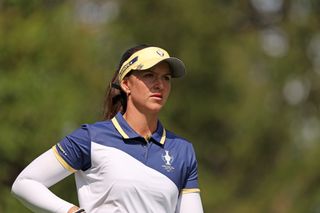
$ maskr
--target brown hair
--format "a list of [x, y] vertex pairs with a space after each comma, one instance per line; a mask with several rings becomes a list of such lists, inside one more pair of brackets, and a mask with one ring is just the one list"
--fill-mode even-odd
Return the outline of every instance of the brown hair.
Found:
[[104, 101], [104, 104], [103, 119], [106, 120], [113, 118], [118, 112], [125, 113], [127, 105], [127, 96], [125, 92], [121, 89], [120, 84], [118, 80], [118, 74], [120, 69], [122, 65], [126, 60], [130, 58], [131, 55], [138, 51], [147, 47], [151, 47], [149, 45], [141, 44], [143, 45], [138, 45], [129, 49], [125, 51], [121, 58], [120, 62], [117, 69], [108, 86], [107, 89]]

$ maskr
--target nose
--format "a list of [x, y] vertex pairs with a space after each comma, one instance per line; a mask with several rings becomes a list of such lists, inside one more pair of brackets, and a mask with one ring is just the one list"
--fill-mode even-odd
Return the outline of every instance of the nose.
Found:
[[159, 76], [155, 78], [154, 83], [154, 84], [156, 88], [162, 90], [164, 87], [164, 80], [160, 77]]

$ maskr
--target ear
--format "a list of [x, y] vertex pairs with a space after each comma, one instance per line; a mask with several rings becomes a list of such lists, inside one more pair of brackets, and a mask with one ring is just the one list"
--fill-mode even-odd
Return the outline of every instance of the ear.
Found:
[[127, 78], [125, 78], [120, 82], [120, 86], [123, 91], [128, 95], [130, 94], [130, 90], [129, 83]]

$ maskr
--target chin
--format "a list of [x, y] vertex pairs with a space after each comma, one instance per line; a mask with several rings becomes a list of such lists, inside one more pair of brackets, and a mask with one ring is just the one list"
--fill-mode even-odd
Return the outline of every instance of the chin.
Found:
[[159, 113], [163, 107], [162, 105], [151, 105], [153, 106], [148, 106], [147, 109], [149, 112], [155, 113]]

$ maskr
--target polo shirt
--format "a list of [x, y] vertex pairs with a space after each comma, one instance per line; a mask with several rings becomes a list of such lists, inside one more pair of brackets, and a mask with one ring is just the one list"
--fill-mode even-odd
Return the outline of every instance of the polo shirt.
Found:
[[63, 139], [53, 147], [55, 155], [61, 164], [70, 171], [75, 173], [76, 184], [80, 206], [88, 212], [93, 213], [102, 212], [106, 213], [111, 212], [149, 212], [166, 213], [175, 211], [177, 204], [178, 198], [181, 193], [199, 192], [197, 168], [197, 163], [194, 150], [192, 144], [186, 140], [165, 129], [159, 121], [156, 130], [148, 140], [141, 136], [132, 129], [123, 117], [121, 113], [117, 113], [115, 117], [110, 120], [98, 122], [93, 124], [85, 124]]

